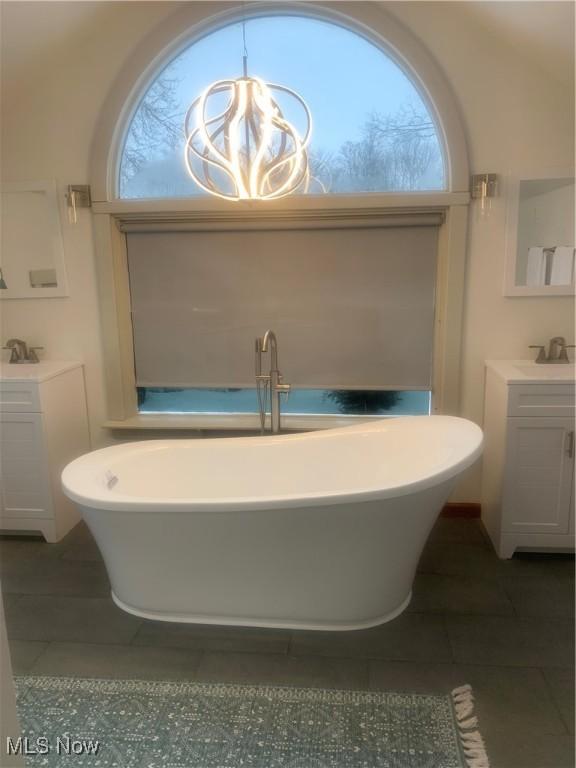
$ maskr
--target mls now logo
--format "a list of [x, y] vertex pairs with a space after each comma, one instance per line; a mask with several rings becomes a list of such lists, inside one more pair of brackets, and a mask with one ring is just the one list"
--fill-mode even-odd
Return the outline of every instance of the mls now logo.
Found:
[[100, 744], [98, 741], [90, 739], [73, 739], [69, 736], [56, 737], [55, 745], [51, 743], [48, 737], [40, 736], [35, 739], [31, 739], [27, 737], [19, 737], [14, 740], [10, 737], [7, 737], [7, 741], [6, 750], [8, 755], [22, 755], [26, 756], [35, 755], [46, 755], [53, 751], [60, 755], [95, 755], [99, 752]]

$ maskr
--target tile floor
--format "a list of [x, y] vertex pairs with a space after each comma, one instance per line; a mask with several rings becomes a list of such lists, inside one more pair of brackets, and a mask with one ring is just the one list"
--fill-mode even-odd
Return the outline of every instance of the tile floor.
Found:
[[0, 570], [13, 663], [16, 673], [25, 674], [241, 682], [443, 693], [462, 683], [470, 683], [475, 690], [478, 714], [493, 768], [574, 768], [574, 558], [567, 555], [520, 555], [509, 561], [498, 561], [477, 520], [441, 518], [436, 525], [421, 560], [411, 605], [401, 617], [379, 628], [351, 633], [298, 632], [175, 625], [138, 619], [117, 609], [110, 599], [107, 576], [95, 544], [83, 523], [58, 544], [49, 546], [40, 540], [4, 537], [0, 539]]

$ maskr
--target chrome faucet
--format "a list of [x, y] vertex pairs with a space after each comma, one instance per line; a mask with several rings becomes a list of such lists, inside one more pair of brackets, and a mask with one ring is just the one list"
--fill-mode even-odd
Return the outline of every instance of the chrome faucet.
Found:
[[539, 364], [566, 364], [570, 362], [567, 353], [567, 349], [574, 348], [575, 345], [567, 345], [564, 337], [558, 336], [550, 339], [549, 345], [547, 354], [545, 345], [530, 345], [529, 348], [534, 348], [539, 350], [535, 362]]
[[7, 341], [3, 349], [8, 349], [11, 351], [9, 363], [14, 364], [25, 364], [38, 363], [39, 361], [36, 351], [44, 349], [41, 347], [32, 347], [28, 348], [26, 342], [20, 339], [13, 338]]
[[[275, 434], [280, 432], [281, 422], [281, 415], [280, 398], [282, 394], [289, 394], [291, 385], [283, 383], [281, 374], [278, 368], [278, 347], [276, 335], [272, 330], [267, 330], [263, 337], [255, 339], [255, 363], [256, 383], [259, 405], [261, 430], [263, 434], [265, 429], [267, 398], [268, 394], [270, 399], [271, 432]], [[268, 374], [262, 374], [262, 354], [270, 351], [270, 366]]]

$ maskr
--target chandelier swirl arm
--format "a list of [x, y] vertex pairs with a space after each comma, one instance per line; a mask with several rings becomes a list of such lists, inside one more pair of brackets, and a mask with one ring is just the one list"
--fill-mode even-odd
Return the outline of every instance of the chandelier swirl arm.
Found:
[[[185, 117], [184, 126], [186, 134], [185, 161], [188, 172], [201, 189], [227, 199], [270, 199], [287, 195], [299, 189], [304, 183], [307, 190], [310, 177], [306, 147], [309, 141], [312, 123], [310, 113], [303, 99], [291, 89], [284, 86], [267, 84], [258, 77], [248, 77], [246, 71], [243, 78], [217, 81], [207, 88], [192, 104]], [[293, 98], [304, 111], [307, 123], [303, 140], [295, 127], [286, 119], [272, 94], [273, 90], [287, 94]], [[228, 102], [224, 110], [212, 117], [208, 116], [209, 103], [214, 95], [229, 92]], [[228, 192], [226, 178], [232, 186], [234, 192]], [[214, 176], [214, 169], [224, 176]]]
[[[267, 199], [279, 197], [294, 191], [301, 182], [300, 178], [297, 185], [293, 185], [303, 158], [307, 160], [306, 154], [302, 157], [302, 147], [297, 132], [291, 124], [283, 118], [282, 112], [278, 104], [272, 96], [271, 88], [258, 78], [254, 78], [260, 89], [255, 94], [255, 99], [262, 112], [269, 119], [264, 123], [267, 127], [266, 141], [261, 143], [270, 145], [273, 128], [277, 129], [282, 137], [281, 145], [264, 173], [260, 173], [261, 155], [253, 170], [253, 183], [251, 187], [252, 193]], [[271, 182], [272, 175], [284, 166], [288, 167], [288, 175], [281, 186], [273, 190]], [[291, 139], [294, 149], [289, 155], [282, 157], [286, 148], [287, 138]], [[289, 88], [285, 91], [292, 93]]]
[[[219, 160], [225, 165], [234, 180], [237, 192], [239, 198], [246, 197], [246, 191], [238, 161], [238, 143], [237, 126], [245, 110], [246, 98], [246, 90], [242, 81], [223, 80], [225, 81], [218, 81], [209, 88], [200, 96], [197, 109], [202, 118], [198, 126], [199, 135], [215, 156]], [[234, 161], [225, 156], [212, 141], [208, 133], [207, 126], [218, 118], [206, 119], [206, 104], [209, 95], [223, 91], [227, 86], [231, 87], [233, 95], [227, 109], [223, 112], [224, 122], [229, 122], [230, 154]]]
[[[235, 180], [230, 173], [228, 169], [220, 163], [210, 159], [210, 147], [206, 146], [201, 153], [202, 161], [202, 165], [205, 181], [209, 186], [213, 194], [218, 192], [218, 187], [211, 176], [210, 165], [213, 165], [228, 175], [236, 188]], [[214, 132], [210, 134], [211, 144], [225, 129], [225, 124], [221, 124]], [[229, 142], [225, 132], [223, 137], [224, 141], [225, 149], [227, 152]], [[193, 150], [198, 156], [198, 152], [194, 146]], [[206, 124], [211, 123], [216, 119], [212, 119]]]
[[[304, 149], [309, 142], [312, 131], [312, 127], [313, 123], [311, 113], [306, 103], [298, 93], [288, 87], [277, 84], [268, 84], [268, 88], [278, 90], [287, 93], [296, 99], [303, 109], [307, 120], [307, 128], [303, 138], [300, 140]], [[282, 114], [279, 109], [280, 115]]]
[[[227, 193], [220, 191], [220, 189], [211, 178], [201, 177], [193, 167], [189, 159], [189, 155], [185, 155], [186, 168], [196, 183], [204, 190], [213, 194], [217, 194], [222, 197], [237, 200], [241, 199], [236, 186], [236, 178], [229, 168], [207, 155], [208, 150], [201, 152], [195, 147], [191, 145], [188, 148], [190, 153], [199, 160], [203, 168], [208, 164], [220, 171], [234, 184], [235, 193]], [[214, 184], [214, 188], [212, 188], [211, 184]]]
[[[185, 128], [188, 133], [190, 117], [196, 107], [200, 112], [200, 103], [202, 99], [208, 92], [219, 93], [231, 89], [231, 96], [225, 109], [214, 117], [204, 120], [203, 125], [206, 131], [202, 131], [200, 125], [187, 136], [185, 160], [187, 169], [192, 178], [206, 191], [212, 194], [221, 194], [212, 178], [208, 169], [209, 164], [226, 174], [234, 186], [236, 194], [222, 194], [221, 196], [236, 200], [240, 199], [240, 194], [235, 173], [227, 160], [226, 156], [217, 151], [214, 141], [223, 131], [225, 148], [228, 149], [229, 139], [226, 133], [226, 127], [231, 119], [230, 115], [234, 113], [237, 100], [237, 94], [234, 81], [220, 81], [193, 102], [185, 118]], [[190, 152], [200, 160], [204, 169], [204, 179], [200, 178], [194, 170], [190, 161]], [[208, 133], [208, 127], [222, 119], [225, 121], [212, 133]], [[205, 148], [202, 152], [194, 146], [194, 141], [198, 136]], [[210, 152], [221, 158], [223, 162], [209, 157]], [[202, 113], [205, 117], [205, 98], [202, 107]]]
[[257, 144], [257, 151], [254, 159], [250, 166], [250, 190], [251, 196], [256, 197], [261, 196], [261, 167], [266, 151], [269, 149], [271, 141], [275, 115], [278, 110], [265, 84], [258, 78], [254, 78], [254, 82], [252, 86], [252, 93], [256, 104], [264, 118], [259, 125], [259, 136]]
[[278, 197], [288, 195], [298, 187], [302, 181], [301, 177], [296, 184], [294, 183], [299, 173], [302, 177], [301, 170], [306, 170], [307, 166], [307, 154], [303, 148], [295, 131], [291, 125], [286, 121], [279, 121], [278, 127], [286, 133], [292, 140], [294, 148], [289, 154], [271, 163], [263, 175], [261, 181], [261, 186], [270, 185], [272, 174], [276, 173], [284, 166], [288, 166], [288, 176], [285, 180], [274, 192], [267, 195], [267, 197]]
[[[185, 162], [188, 171], [197, 184], [203, 188], [204, 190], [213, 194], [217, 193], [224, 197], [236, 200], [240, 199], [236, 185], [236, 180], [232, 171], [222, 163], [208, 156], [210, 150], [207, 146], [202, 152], [192, 143], [197, 135], [198, 131], [196, 129], [189, 137], [186, 144]], [[213, 184], [212, 178], [202, 179], [193, 168], [190, 158], [191, 154], [201, 161], [203, 167], [208, 164], [215, 167], [226, 175], [232, 182], [236, 189], [236, 194], [222, 194], [218, 191], [218, 187], [212, 189], [211, 184]]]

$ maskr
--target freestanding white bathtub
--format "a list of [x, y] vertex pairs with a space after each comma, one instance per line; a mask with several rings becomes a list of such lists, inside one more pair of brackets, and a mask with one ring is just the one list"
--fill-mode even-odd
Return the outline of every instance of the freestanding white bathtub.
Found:
[[482, 430], [465, 419], [442, 416], [415, 416], [373, 421], [343, 428], [300, 434], [241, 438], [143, 441], [110, 447], [83, 456], [65, 467], [62, 478], [65, 493], [77, 503], [104, 556], [115, 602], [126, 611], [146, 618], [180, 622], [335, 630], [367, 628], [392, 619], [407, 607], [418, 560], [431, 528], [458, 477], [481, 454]]

